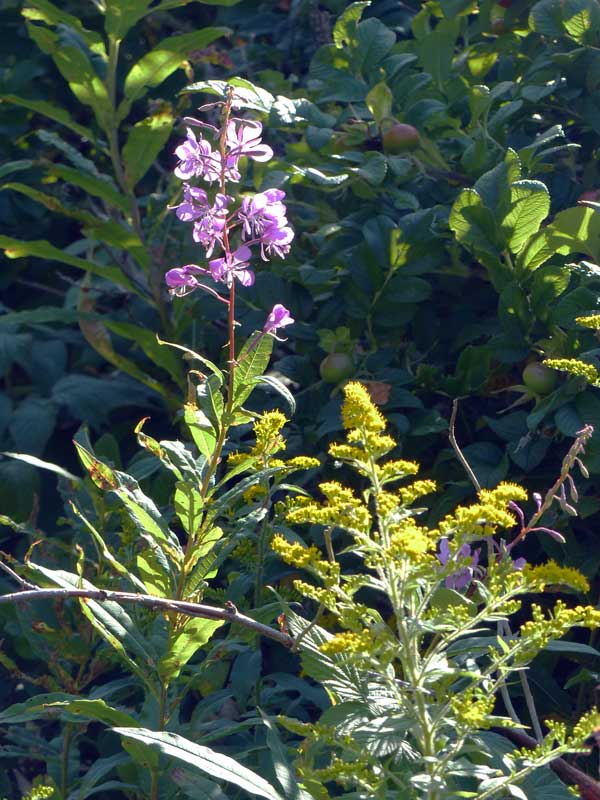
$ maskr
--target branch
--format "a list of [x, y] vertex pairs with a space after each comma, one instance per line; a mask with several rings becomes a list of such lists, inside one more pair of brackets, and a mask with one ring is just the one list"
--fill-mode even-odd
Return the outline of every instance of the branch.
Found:
[[[588, 800], [600, 800], [600, 783], [585, 773], [568, 763], [565, 759], [558, 757], [549, 763], [553, 771], [566, 783], [570, 785], [575, 785], [583, 792], [583, 796]], [[503, 736], [518, 745], [532, 749], [538, 746], [536, 740], [520, 730], [505, 728], [493, 728], [494, 732]]]
[[454, 398], [452, 405], [452, 411], [449, 423], [449, 431], [448, 436], [453, 449], [456, 455], [474, 486], [477, 492], [480, 492], [481, 486], [476, 476], [461, 450], [456, 439], [455, 432], [455, 426], [458, 409], [458, 398]]
[[0, 596], [0, 604], [25, 602], [38, 600], [76, 598], [97, 600], [101, 602], [110, 601], [121, 603], [131, 603], [160, 612], [175, 612], [191, 617], [198, 617], [223, 621], [240, 625], [253, 631], [258, 634], [272, 639], [287, 647], [292, 647], [294, 640], [291, 636], [240, 613], [232, 603], [226, 603], [224, 608], [197, 603], [159, 598], [151, 595], [96, 589], [35, 588], [28, 589]]

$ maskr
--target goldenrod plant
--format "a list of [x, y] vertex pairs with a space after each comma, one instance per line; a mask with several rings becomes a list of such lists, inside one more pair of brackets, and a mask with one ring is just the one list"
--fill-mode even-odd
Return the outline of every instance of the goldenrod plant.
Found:
[[[538, 526], [541, 514], [572, 478], [566, 469], [544, 500], [536, 495], [537, 510], [527, 524], [521, 506], [529, 500], [525, 487], [505, 482], [491, 490], [480, 489], [476, 503], [458, 507], [435, 526], [427, 525], [423, 497], [436, 490], [430, 480], [411, 480], [418, 470], [417, 464], [388, 457], [398, 444], [386, 431], [386, 421], [362, 384], [353, 381], [345, 386], [342, 416], [346, 440], [330, 447], [330, 456], [359, 474], [360, 490], [330, 480], [320, 485], [321, 500], [293, 496], [281, 509], [286, 526], [317, 525], [322, 548], [277, 534], [272, 541], [273, 550], [287, 563], [303, 569], [313, 580], [296, 579], [295, 591], [318, 609], [312, 619], [289, 610], [289, 621], [305, 672], [326, 687], [332, 704], [315, 723], [280, 717], [281, 725], [303, 737], [296, 766], [309, 795], [320, 800], [329, 797], [446, 800], [461, 798], [541, 797], [540, 786], [570, 795], [545, 766], [565, 753], [586, 751], [586, 741], [600, 723], [600, 714], [592, 709], [571, 728], [555, 720], [541, 720], [545, 732], [533, 746], [513, 748], [501, 734], [519, 737], [533, 720], [520, 721], [510, 699], [511, 686], [543, 649], [575, 627], [600, 628], [600, 611], [591, 605], [569, 605], [563, 600], [526, 605], [524, 596], [553, 590], [587, 592], [587, 579], [577, 570], [549, 561], [534, 566], [518, 556], [518, 546], [526, 536], [549, 535], [560, 539], [560, 532]], [[569, 469], [581, 464], [579, 458], [590, 431], [582, 430], [564, 463]], [[504, 625], [517, 620], [515, 634], [506, 634]], [[542, 783], [530, 776], [542, 768]]]

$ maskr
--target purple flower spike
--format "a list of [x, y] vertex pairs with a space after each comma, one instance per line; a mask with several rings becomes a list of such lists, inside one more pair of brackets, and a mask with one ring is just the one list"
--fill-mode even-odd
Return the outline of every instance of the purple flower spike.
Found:
[[187, 265], [179, 268], [174, 268], [168, 271], [165, 276], [166, 282], [171, 294], [178, 296], [184, 296], [195, 290], [199, 285], [195, 275], [202, 274], [208, 274], [209, 271], [196, 265]]
[[246, 246], [241, 246], [233, 253], [226, 253], [224, 257], [209, 261], [210, 271], [214, 280], [226, 283], [229, 288], [232, 284], [236, 277], [244, 287], [253, 285], [255, 278], [254, 273], [248, 269], [251, 252], [250, 248]]
[[216, 194], [215, 202], [212, 207], [207, 206], [204, 213], [201, 218], [194, 223], [193, 234], [193, 239], [204, 246], [206, 250], [206, 256], [210, 258], [216, 244], [223, 245], [223, 232], [226, 226], [227, 208], [232, 198], [222, 194]]
[[276, 333], [277, 328], [286, 326], [294, 323], [294, 319], [290, 316], [290, 312], [281, 304], [276, 304], [268, 316], [263, 329], [264, 333]]
[[262, 259], [268, 260], [268, 256], [275, 254], [283, 258], [289, 252], [291, 242], [294, 237], [293, 231], [288, 225], [285, 206], [281, 201], [286, 196], [282, 190], [271, 189], [250, 197], [244, 197], [238, 215], [242, 223], [242, 235], [245, 240], [254, 243], [260, 243]]
[[453, 559], [451, 559], [448, 539], [444, 538], [440, 541], [439, 548], [438, 559], [442, 566], [447, 566], [451, 560], [457, 561], [469, 558], [471, 558], [471, 565], [462, 567], [445, 579], [445, 583], [446, 587], [459, 591], [468, 587], [476, 573], [481, 572], [477, 568], [479, 561], [480, 549], [472, 550], [469, 544], [465, 544], [460, 547]]

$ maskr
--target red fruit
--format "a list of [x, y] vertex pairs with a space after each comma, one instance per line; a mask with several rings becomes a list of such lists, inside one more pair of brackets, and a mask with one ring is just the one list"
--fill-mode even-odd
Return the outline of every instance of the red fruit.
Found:
[[420, 139], [419, 131], [413, 126], [405, 123], [396, 122], [384, 130], [382, 138], [383, 150], [386, 154], [397, 155], [407, 151], [412, 151], [418, 146]]
[[354, 374], [355, 368], [354, 363], [350, 355], [345, 353], [331, 353], [322, 360], [320, 367], [320, 375], [324, 382], [333, 384], [337, 384], [350, 377]]
[[526, 387], [536, 394], [542, 395], [546, 395], [553, 391], [556, 385], [557, 379], [557, 375], [556, 371], [538, 362], [534, 362], [527, 365], [522, 372], [522, 379]]

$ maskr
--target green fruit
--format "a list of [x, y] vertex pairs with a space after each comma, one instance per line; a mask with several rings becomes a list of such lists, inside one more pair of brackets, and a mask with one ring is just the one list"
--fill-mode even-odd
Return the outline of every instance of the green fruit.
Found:
[[388, 154], [395, 155], [414, 150], [418, 145], [420, 140], [420, 135], [418, 131], [413, 125], [397, 122], [383, 130], [382, 141], [383, 147], [383, 151]]
[[350, 355], [345, 353], [331, 353], [322, 360], [319, 371], [324, 382], [332, 384], [337, 384], [353, 375], [355, 370], [354, 363]]
[[542, 395], [546, 395], [553, 391], [557, 382], [557, 372], [539, 362], [534, 362], [527, 365], [522, 372], [522, 379], [526, 387], [536, 394]]

